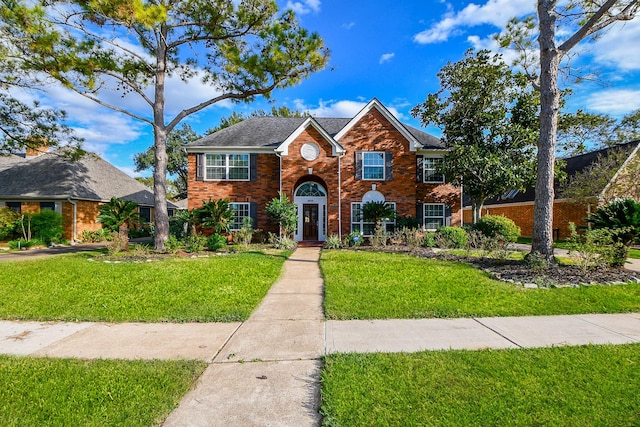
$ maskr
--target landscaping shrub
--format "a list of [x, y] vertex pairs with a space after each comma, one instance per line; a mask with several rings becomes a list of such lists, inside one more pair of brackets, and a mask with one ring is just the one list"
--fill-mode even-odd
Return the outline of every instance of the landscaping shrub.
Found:
[[17, 225], [20, 215], [12, 210], [8, 208], [0, 208], [0, 239], [10, 238], [16, 235]]
[[190, 235], [185, 239], [184, 246], [185, 251], [190, 253], [203, 251], [207, 243], [207, 238], [203, 236], [197, 235]]
[[382, 226], [375, 227], [374, 234], [370, 238], [371, 245], [374, 247], [382, 247], [386, 246], [389, 239], [389, 235]]
[[111, 232], [105, 229], [99, 229], [94, 231], [88, 230], [83, 230], [81, 236], [81, 240], [84, 242], [98, 243], [99, 242], [109, 241], [112, 240], [113, 236]]
[[598, 208], [596, 212], [586, 220], [591, 223], [595, 229], [610, 229], [614, 242], [619, 242], [628, 247], [635, 241], [636, 237], [640, 236], [640, 204], [632, 199], [617, 199], [602, 207]]
[[244, 217], [242, 227], [238, 230], [232, 233], [234, 243], [242, 244], [246, 246], [250, 245], [254, 233], [253, 226], [253, 219], [249, 217]]
[[568, 240], [568, 248], [572, 252], [584, 275], [590, 270], [605, 266], [616, 267], [623, 266], [625, 262], [628, 249], [622, 242], [614, 240], [614, 235], [611, 230], [604, 228], [599, 229], [587, 230], [581, 235], [577, 233], [575, 223], [569, 223], [570, 237]]
[[425, 247], [431, 248], [436, 247], [437, 243], [436, 242], [436, 237], [434, 232], [427, 232], [424, 236], [423, 243], [421, 244]]
[[294, 240], [285, 236], [281, 237], [273, 233], [269, 233], [269, 244], [277, 249], [287, 250], [291, 250], [295, 249], [297, 245]]
[[27, 249], [35, 246], [39, 246], [43, 244], [40, 240], [36, 239], [27, 240], [23, 239], [19, 239], [17, 240], [13, 240], [8, 242], [8, 247], [15, 250], [18, 249]]
[[447, 226], [437, 228], [435, 235], [435, 239], [438, 247], [443, 248], [453, 248], [457, 249], [466, 247], [468, 241], [468, 237], [467, 233], [463, 228], [457, 227]]
[[342, 248], [342, 244], [341, 240], [339, 236], [335, 234], [333, 234], [328, 236], [325, 242], [324, 247], [326, 249], [338, 249]]
[[208, 249], [212, 251], [216, 251], [225, 248], [227, 245], [227, 240], [225, 236], [218, 234], [213, 234], [207, 238], [206, 245]]
[[176, 253], [180, 250], [183, 249], [183, 242], [178, 239], [175, 235], [170, 235], [166, 242], [165, 243], [165, 249], [167, 252], [175, 254]]
[[416, 248], [422, 245], [424, 238], [423, 233], [417, 228], [402, 227], [396, 234], [396, 238], [403, 244], [412, 248]]
[[398, 216], [396, 219], [396, 225], [397, 229], [401, 229], [405, 228], [410, 229], [419, 229], [422, 225], [420, 219], [414, 217], [404, 216]]
[[511, 242], [516, 242], [517, 238], [520, 236], [521, 230], [512, 220], [504, 216], [492, 215], [487, 215], [478, 220], [474, 227], [488, 237], [500, 237], [506, 241]]
[[62, 219], [62, 215], [52, 210], [44, 210], [31, 216], [31, 229], [32, 235], [43, 243], [48, 246], [53, 242], [58, 242], [62, 237], [63, 230]]
[[362, 245], [364, 241], [364, 237], [360, 231], [354, 231], [344, 237], [344, 246], [349, 247], [357, 247]]

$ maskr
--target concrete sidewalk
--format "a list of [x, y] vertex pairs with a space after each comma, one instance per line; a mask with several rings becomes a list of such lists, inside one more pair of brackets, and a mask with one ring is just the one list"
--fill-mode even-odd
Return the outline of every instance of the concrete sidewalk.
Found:
[[410, 352], [428, 350], [542, 347], [560, 345], [640, 343], [640, 313], [629, 314], [447, 319], [323, 321], [323, 282], [318, 263], [321, 249], [300, 247], [285, 263], [282, 276], [249, 319], [243, 323], [148, 324], [144, 323], [115, 324], [99, 323], [23, 322], [0, 321], [0, 354], [58, 357], [140, 359], [199, 359], [209, 363], [209, 367], [163, 425], [170, 426], [278, 425], [315, 426], [319, 424], [319, 379], [322, 355], [338, 352]]

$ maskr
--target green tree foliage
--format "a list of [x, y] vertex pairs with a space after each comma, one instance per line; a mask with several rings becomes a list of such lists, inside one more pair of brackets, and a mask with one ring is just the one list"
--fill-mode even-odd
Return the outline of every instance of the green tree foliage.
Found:
[[288, 198], [284, 192], [280, 192], [278, 197], [271, 200], [266, 207], [266, 211], [270, 218], [279, 225], [283, 237], [287, 238], [291, 238], [293, 234], [297, 229], [298, 217], [296, 204], [288, 199]]
[[221, 199], [215, 200], [203, 201], [203, 207], [194, 210], [193, 214], [199, 224], [206, 228], [213, 228], [217, 234], [229, 232], [231, 223], [234, 219], [235, 211], [232, 207], [229, 199]]
[[442, 139], [448, 151], [444, 161], [439, 168], [449, 182], [464, 186], [464, 191], [471, 198], [474, 224], [479, 218], [482, 207], [486, 199], [498, 196], [510, 189], [521, 189], [532, 183], [535, 176], [535, 141], [537, 137], [537, 127], [538, 97], [531, 89], [524, 75], [512, 72], [499, 56], [484, 50], [474, 53], [469, 49], [461, 61], [445, 65], [438, 74], [441, 88], [438, 92], [429, 94], [425, 102], [415, 107], [411, 113], [425, 125], [434, 124], [442, 129]]
[[58, 242], [62, 238], [63, 230], [63, 220], [62, 215], [52, 210], [44, 210], [31, 216], [31, 228], [32, 236], [48, 246], [53, 242]]
[[587, 219], [595, 229], [607, 229], [611, 230], [615, 241], [619, 242], [628, 247], [632, 244], [640, 234], [640, 203], [632, 199], [618, 199], [604, 206], [598, 208], [596, 212]]
[[537, 168], [532, 245], [532, 252], [537, 252], [552, 260], [553, 252], [553, 239], [552, 232], [553, 216], [555, 152], [557, 148], [558, 125], [562, 91], [559, 86], [560, 69], [564, 60], [568, 60], [571, 52], [583, 41], [589, 42], [597, 40], [598, 36], [614, 23], [628, 21], [635, 18], [640, 4], [637, 0], [616, 0], [598, 1], [572, 0], [565, 2], [554, 0], [537, 0], [537, 13], [522, 20], [513, 19], [499, 40], [502, 46], [516, 48], [520, 53], [518, 63], [525, 69], [532, 84], [540, 93], [540, 132], [537, 147]]
[[605, 114], [596, 114], [579, 110], [572, 114], [560, 114], [558, 125], [558, 148], [570, 155], [582, 154], [589, 148], [594, 149], [610, 147], [640, 139], [640, 109], [626, 115], [619, 120]]
[[117, 231], [119, 235], [122, 250], [128, 250], [128, 234], [129, 228], [139, 226], [142, 221], [139, 215], [137, 203], [117, 198], [113, 198], [108, 202], [98, 207], [99, 211], [98, 220], [106, 228], [112, 231]]
[[0, 209], [0, 239], [12, 238], [15, 233], [18, 226], [17, 223], [20, 217], [20, 215], [12, 210], [5, 207]]
[[[289, 10], [279, 14], [276, 2], [271, 0], [200, 0], [178, 1], [115, 0], [93, 1], [74, 0], [24, 4], [11, 0], [3, 0], [9, 12], [3, 15], [3, 23], [19, 36], [15, 48], [29, 60], [24, 66], [30, 70], [47, 74], [68, 88], [101, 105], [127, 115], [152, 127], [154, 136], [155, 247], [160, 250], [168, 237], [169, 225], [166, 202], [167, 139], [172, 130], [186, 117], [221, 101], [250, 101], [260, 95], [268, 97], [273, 90], [290, 87], [326, 65], [327, 53], [319, 36], [300, 27], [294, 13]], [[216, 89], [216, 95], [169, 116], [165, 106], [172, 101], [166, 88], [167, 78], [175, 76], [185, 81], [196, 78]], [[137, 103], [112, 104], [110, 90], [118, 90], [124, 95], [137, 96], [147, 108], [143, 111], [136, 107]]]

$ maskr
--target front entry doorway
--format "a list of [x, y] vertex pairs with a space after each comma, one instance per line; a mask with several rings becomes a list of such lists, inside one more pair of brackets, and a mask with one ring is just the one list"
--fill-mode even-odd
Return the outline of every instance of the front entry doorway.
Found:
[[303, 240], [308, 241], [306, 240], [317, 241], [318, 239], [318, 204], [303, 204]]
[[298, 217], [298, 226], [294, 237], [296, 241], [322, 241], [326, 240], [327, 221], [327, 194], [325, 188], [317, 182], [313, 181], [307, 181], [298, 186], [294, 194], [294, 201], [297, 207]]

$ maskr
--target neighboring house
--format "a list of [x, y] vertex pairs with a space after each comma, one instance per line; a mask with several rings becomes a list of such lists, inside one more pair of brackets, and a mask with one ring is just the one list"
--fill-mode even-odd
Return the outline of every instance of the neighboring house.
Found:
[[[153, 217], [154, 194], [144, 185], [96, 155], [90, 154], [83, 156], [79, 161], [72, 161], [55, 152], [40, 152], [29, 149], [24, 157], [15, 155], [0, 157], [0, 207], [8, 207], [20, 213], [36, 213], [46, 209], [54, 210], [63, 216], [64, 238], [73, 241], [80, 239], [84, 230], [94, 231], [102, 227], [97, 218], [99, 205], [108, 201], [113, 197], [133, 201], [139, 204], [139, 213], [143, 219], [150, 222]], [[176, 207], [169, 202], [168, 206], [171, 215]]]
[[[352, 119], [300, 117], [252, 117], [187, 145], [189, 165], [188, 200], [189, 209], [201, 207], [204, 201], [228, 198], [237, 212], [232, 229], [240, 228], [244, 217], [253, 217], [255, 228], [277, 233], [277, 225], [270, 220], [265, 211], [267, 204], [282, 192], [297, 205], [299, 217], [295, 241], [324, 241], [330, 234], [345, 235], [356, 230], [370, 236], [375, 224], [363, 220], [362, 205], [369, 201], [383, 201], [394, 205], [398, 217], [416, 218], [429, 230], [444, 225], [459, 225], [461, 221], [461, 190], [445, 183], [442, 176], [434, 172], [435, 165], [443, 159], [444, 147], [438, 138], [399, 122], [378, 100], [374, 99]], [[385, 222], [387, 229], [395, 228], [395, 220]]]
[[[566, 182], [576, 181], [587, 192], [578, 197], [574, 194], [570, 196], [568, 185], [562, 184], [556, 180], [553, 213], [553, 240], [565, 239], [570, 236], [569, 223], [573, 222], [578, 226], [587, 226], [586, 219], [598, 206], [606, 203], [617, 197], [640, 199], [640, 140], [563, 159], [566, 163]], [[503, 215], [513, 220], [521, 229], [522, 236], [532, 237], [535, 189], [531, 187], [524, 191], [512, 190], [508, 191], [500, 197], [486, 201], [482, 210], [482, 215]], [[472, 223], [470, 204], [465, 200], [464, 215], [464, 223]], [[606, 170], [601, 170], [606, 165]]]

